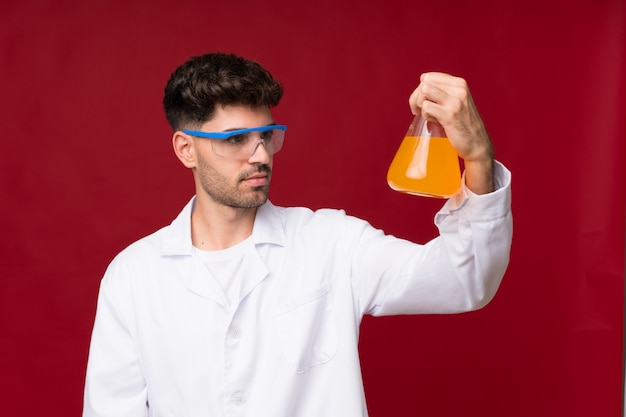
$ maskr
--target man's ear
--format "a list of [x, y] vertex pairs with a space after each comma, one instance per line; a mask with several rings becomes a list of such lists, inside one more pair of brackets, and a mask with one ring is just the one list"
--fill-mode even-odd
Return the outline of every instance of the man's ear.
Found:
[[172, 142], [175, 154], [185, 167], [190, 168], [195, 168], [195, 152], [193, 139], [191, 136], [181, 132], [182, 131], [175, 131], [173, 137]]

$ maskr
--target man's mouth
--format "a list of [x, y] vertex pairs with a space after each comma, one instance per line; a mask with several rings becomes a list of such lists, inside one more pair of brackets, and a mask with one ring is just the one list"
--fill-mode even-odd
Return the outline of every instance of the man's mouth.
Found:
[[249, 185], [254, 187], [263, 186], [269, 183], [269, 173], [271, 172], [269, 168], [261, 168], [255, 172], [247, 175], [244, 174], [243, 178], [241, 181]]
[[252, 186], [261, 186], [267, 184], [268, 178], [267, 174], [257, 174], [244, 179], [244, 182]]

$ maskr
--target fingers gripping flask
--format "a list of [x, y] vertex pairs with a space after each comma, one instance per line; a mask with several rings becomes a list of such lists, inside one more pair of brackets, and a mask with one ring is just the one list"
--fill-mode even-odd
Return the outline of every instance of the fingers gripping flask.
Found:
[[448, 198], [454, 195], [459, 189], [461, 185], [461, 175], [458, 155], [450, 143], [442, 126], [434, 121], [425, 121], [419, 112], [413, 120], [389, 168], [387, 175], [387, 182], [392, 189], [405, 193], [423, 196], [441, 198]]

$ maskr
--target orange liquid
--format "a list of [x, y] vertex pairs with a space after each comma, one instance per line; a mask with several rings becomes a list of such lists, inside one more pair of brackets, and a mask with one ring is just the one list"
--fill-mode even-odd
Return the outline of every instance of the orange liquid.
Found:
[[447, 138], [437, 137], [432, 137], [420, 147], [420, 137], [406, 136], [402, 142], [388, 170], [387, 179], [389, 186], [396, 191], [412, 194], [432, 197], [447, 198], [453, 196], [459, 189], [461, 185], [461, 175], [458, 155]]

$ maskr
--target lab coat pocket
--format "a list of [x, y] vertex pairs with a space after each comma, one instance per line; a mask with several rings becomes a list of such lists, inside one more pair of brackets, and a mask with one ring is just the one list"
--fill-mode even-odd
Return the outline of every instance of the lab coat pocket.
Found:
[[302, 373], [314, 366], [328, 362], [336, 354], [338, 345], [338, 337], [333, 318], [331, 300], [328, 285], [324, 284], [318, 288], [302, 293], [297, 299], [276, 308], [275, 313], [276, 325], [286, 358], [290, 366], [298, 373]]

